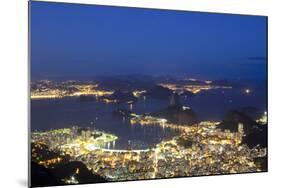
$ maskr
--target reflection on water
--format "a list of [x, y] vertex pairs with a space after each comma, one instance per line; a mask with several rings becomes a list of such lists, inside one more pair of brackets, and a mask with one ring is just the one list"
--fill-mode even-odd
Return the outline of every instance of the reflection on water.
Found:
[[[178, 134], [178, 130], [166, 129], [166, 130], [161, 127], [155, 126], [151, 126], [131, 125], [129, 120], [125, 118], [113, 116], [112, 112], [120, 108], [124, 108], [128, 109], [130, 108], [137, 113], [153, 112], [158, 110], [167, 106], [167, 102], [159, 100], [144, 101], [140, 101], [132, 106], [125, 104], [107, 104], [93, 101], [87, 102], [80, 102], [74, 99], [75, 98], [70, 98], [66, 99], [40, 100], [32, 100], [31, 107], [31, 118], [32, 130], [48, 130], [56, 128], [62, 128], [70, 126], [90, 127], [112, 133], [118, 136], [120, 138], [114, 144], [116, 149], [139, 148], [146, 148], [158, 143], [164, 139], [168, 139]], [[113, 143], [107, 147], [113, 147]]]
[[223, 116], [227, 111], [241, 109], [239, 108], [250, 106], [255, 107], [263, 111], [267, 111], [267, 102], [266, 89], [263, 85], [258, 87], [254, 88], [250, 94], [245, 93], [243, 89], [216, 90], [211, 90], [207, 92], [203, 92], [196, 95], [190, 99], [183, 100], [183, 104], [191, 107], [195, 112], [201, 120], [211, 120], [218, 121], [222, 120]]
[[[164, 108], [168, 105], [168, 100], [142, 99], [133, 105], [123, 104], [107, 104], [93, 101], [85, 102], [80, 102], [73, 98], [66, 98], [64, 99], [36, 100], [32, 100], [31, 105], [31, 126], [32, 130], [47, 130], [72, 126], [90, 127], [117, 135], [120, 138], [115, 142], [107, 146], [108, 148], [125, 149], [129, 148], [140, 149], [155, 145], [156, 144], [163, 140], [168, 139], [178, 134], [178, 130], [175, 130], [158, 126], [142, 126], [138, 124], [131, 125], [129, 119], [118, 117], [112, 115], [112, 112], [121, 108], [125, 108], [133, 111], [138, 114], [154, 112]], [[227, 110], [236, 109], [246, 106], [254, 106], [260, 108], [261, 110], [266, 109], [266, 99], [265, 92], [258, 92], [258, 90], [249, 95], [246, 95], [240, 90], [231, 89], [233, 90], [215, 90], [201, 93], [191, 98], [182, 98], [182, 103], [187, 106], [191, 107], [196, 113], [201, 120], [221, 120], [223, 115]]]

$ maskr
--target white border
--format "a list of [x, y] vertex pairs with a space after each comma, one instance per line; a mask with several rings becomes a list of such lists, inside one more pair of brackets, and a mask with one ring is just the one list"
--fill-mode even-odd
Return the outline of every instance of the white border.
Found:
[[[88, 185], [80, 185], [74, 187], [87, 187], [91, 186], [100, 187], [122, 187], [126, 186], [141, 187], [178, 187], [182, 186], [197, 187], [236, 187], [267, 187], [273, 184], [280, 185], [279, 179], [280, 175], [280, 136], [281, 131], [280, 110], [281, 105], [280, 100], [281, 93], [280, 80], [281, 61], [280, 57], [281, 53], [280, 40], [281, 31], [280, 26], [280, 2], [277, 0], [66, 0], [70, 2], [93, 4], [114, 5], [136, 7], [159, 8], [165, 9], [184, 10], [242, 14], [265, 15], [269, 16], [269, 127], [269, 173], [201, 177], [159, 180], [133, 182], [100, 184]], [[0, 116], [1, 120], [0, 149], [0, 159], [1, 163], [0, 176], [0, 187], [27, 187], [27, 105], [28, 92], [27, 41], [28, 32], [27, 27], [27, 0], [10, 0], [1, 2], [0, 19], [1, 26], [0, 33], [1, 57], [0, 66], [1, 85], [0, 96]]]
[[[62, 2], [77, 3], [88, 4], [107, 5], [124, 6], [131, 7], [154, 8], [166, 9], [181, 10], [187, 10], [198, 11], [227, 13], [244, 14], [251, 14], [266, 15], [268, 12], [268, 3], [264, 3], [267, 2], [263, 0], [255, 0], [253, 3], [253, 0], [194, 0], [49, 0], [54, 2]], [[47, 2], [48, 0], [42, 0]], [[268, 2], [272, 0], [267, 0]]]

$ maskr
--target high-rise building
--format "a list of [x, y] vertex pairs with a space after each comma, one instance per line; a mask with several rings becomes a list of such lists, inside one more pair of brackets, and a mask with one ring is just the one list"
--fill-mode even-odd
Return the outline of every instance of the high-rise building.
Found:
[[238, 123], [238, 131], [240, 134], [244, 134], [244, 127], [243, 123]]

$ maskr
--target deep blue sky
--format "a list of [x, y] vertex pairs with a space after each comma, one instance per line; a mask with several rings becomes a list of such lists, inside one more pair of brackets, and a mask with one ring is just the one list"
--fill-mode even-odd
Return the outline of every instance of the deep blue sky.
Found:
[[266, 30], [267, 26], [266, 17], [200, 13], [149, 9], [81, 5], [75, 4], [65, 4], [41, 2], [31, 2], [31, 67], [32, 79], [41, 78], [71, 77], [76, 78], [87, 76], [119, 74], [148, 74], [157, 75], [161, 74], [180, 75], [208, 79], [265, 79], [266, 69]]

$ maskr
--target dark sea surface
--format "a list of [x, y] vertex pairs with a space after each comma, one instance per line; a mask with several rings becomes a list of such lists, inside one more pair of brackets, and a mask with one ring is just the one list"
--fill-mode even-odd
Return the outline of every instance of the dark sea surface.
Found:
[[[174, 136], [179, 134], [178, 130], [166, 128], [165, 129], [159, 126], [142, 126], [138, 124], [131, 125], [128, 119], [120, 117], [113, 116], [112, 112], [121, 108], [129, 109], [138, 114], [153, 112], [163, 109], [169, 105], [169, 100], [149, 99], [141, 99], [131, 107], [127, 104], [106, 104], [101, 102], [91, 101], [83, 102], [79, 101], [75, 98], [66, 98], [62, 99], [31, 100], [31, 131], [38, 130], [42, 131], [47, 130], [75, 126], [86, 127], [90, 127], [117, 135], [119, 138], [116, 142], [114, 148], [119, 149], [125, 149], [129, 148], [138, 149], [146, 148], [150, 146], [153, 146], [163, 140], [172, 138]], [[261, 86], [251, 88], [251, 94], [246, 94], [243, 89], [223, 89], [205, 91], [189, 98], [182, 97], [181, 100], [182, 104], [189, 107], [194, 110], [200, 120], [214, 120], [218, 121], [222, 120], [223, 116], [227, 111], [249, 106], [256, 107], [263, 111], [267, 111], [267, 101], [266, 90], [264, 86], [260, 85]]]
[[258, 86], [250, 88], [250, 92], [248, 95], [245, 91], [245, 88], [233, 89], [221, 89], [205, 91], [198, 94], [188, 99], [182, 101], [183, 104], [189, 106], [193, 110], [194, 110], [200, 120], [208, 120], [221, 121], [225, 113], [231, 110], [238, 110], [244, 107], [253, 107], [257, 108], [261, 111], [267, 111], [267, 88], [263, 85], [258, 85]]

